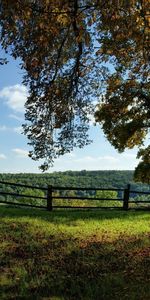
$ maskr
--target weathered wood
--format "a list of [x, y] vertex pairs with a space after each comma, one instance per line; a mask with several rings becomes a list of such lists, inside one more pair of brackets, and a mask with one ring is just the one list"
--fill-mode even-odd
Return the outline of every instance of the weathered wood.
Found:
[[38, 199], [42, 199], [46, 200], [46, 197], [32, 196], [33, 195], [29, 196], [31, 195], [27, 195], [15, 193], [6, 192], [0, 191], [0, 195], [8, 195], [17, 197], [32, 198]]
[[1, 204], [11, 205], [18, 206], [22, 206], [34, 208], [41, 208], [46, 209], [46, 206], [39, 205], [35, 205], [24, 203], [20, 203], [8, 201], [0, 201]]
[[[129, 202], [129, 197], [130, 193], [145, 194], [150, 195], [150, 192], [134, 191], [130, 190], [130, 184], [127, 185], [127, 188], [123, 189], [107, 188], [90, 188], [84, 187], [80, 188], [72, 187], [59, 187], [57, 186], [53, 187], [49, 185], [47, 188], [43, 187], [32, 186], [23, 184], [18, 184], [10, 182], [6, 182], [0, 181], [1, 184], [24, 187], [29, 188], [38, 189], [47, 191], [47, 196], [45, 197], [33, 196], [15, 193], [7, 192], [0, 191], [0, 195], [7, 195], [12, 196], [29, 198], [42, 199], [46, 200], [47, 204], [47, 206], [32, 205], [31, 204], [21, 203], [15, 203], [10, 201], [6, 201], [0, 200], [0, 203], [8, 204], [25, 206], [41, 208], [47, 208], [48, 211], [52, 211], [53, 208], [78, 208], [91, 209], [95, 208], [100, 209], [121, 209], [123, 208], [117, 207], [101, 207], [103, 206], [96, 207], [88, 206], [84, 207], [80, 206], [70, 206], [66, 205], [60, 206], [54, 206], [52, 205], [53, 199], [75, 200], [88, 200], [93, 201], [97, 200], [102, 201], [114, 201], [119, 202], [117, 201], [123, 202], [123, 207], [124, 211], [129, 209], [129, 203], [147, 203], [149, 205], [150, 201], [143, 200], [145, 201], [140, 200], [136, 201], [137, 200], [132, 200]], [[57, 191], [58, 190], [62, 191], [65, 190], [69, 190], [84, 191], [82, 190], [89, 191], [93, 190], [95, 191], [99, 190], [104, 191], [124, 191], [124, 195], [123, 199], [119, 198], [120, 199], [102, 198], [96, 198], [83, 196], [53, 196], [53, 191]]]
[[150, 200], [130, 200], [129, 203], [137, 203], [135, 204], [142, 203], [147, 203], [148, 204], [149, 203], [150, 205]]
[[124, 189], [122, 188], [117, 189], [119, 188], [104, 188], [90, 187], [91, 188], [85, 187], [80, 188], [74, 187], [67, 187], [53, 186], [52, 189], [55, 190], [69, 190], [73, 191], [71, 190], [87, 191], [93, 191], [91, 190], [95, 191], [99, 191], [97, 190], [104, 191], [124, 191]]
[[150, 192], [138, 191], [130, 190], [130, 193], [136, 193], [141, 194], [150, 195]]
[[47, 188], [45, 187], [34, 186], [23, 184], [8, 182], [0, 181], [0, 184], [4, 184], [8, 185], [12, 186], [10, 185], [15, 186], [22, 187], [34, 189], [45, 190], [47, 190]]
[[102, 207], [98, 206], [92, 206], [94, 207], [90, 206], [53, 206], [53, 209], [56, 208], [62, 209], [60, 208], [65, 209], [63, 208], [68, 209], [117, 209], [122, 210], [122, 207], [108, 207], [100, 206]]
[[128, 210], [129, 202], [130, 187], [130, 184], [128, 184], [126, 189], [124, 191], [123, 206], [123, 208], [124, 210]]
[[52, 211], [53, 207], [52, 206], [52, 187], [50, 186], [48, 186], [47, 193], [47, 209], [48, 211]]
[[93, 201], [98, 200], [102, 201], [100, 200], [113, 201], [122, 201], [124, 200], [120, 198], [116, 199], [118, 198], [112, 199], [114, 198], [110, 199], [112, 198], [98, 198], [86, 197], [82, 197], [76, 196], [78, 197], [74, 196], [63, 196], [59, 195], [61, 196], [53, 196], [53, 199], [62, 199], [66, 200], [64, 199], [73, 200], [91, 200]]

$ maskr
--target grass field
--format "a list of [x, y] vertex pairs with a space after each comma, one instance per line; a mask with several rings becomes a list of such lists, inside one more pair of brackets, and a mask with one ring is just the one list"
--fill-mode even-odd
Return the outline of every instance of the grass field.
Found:
[[1, 261], [0, 290], [1, 292], [0, 299], [23, 299], [82, 300], [99, 300], [103, 299], [122, 300], [150, 300], [150, 215], [148, 212], [132, 211], [127, 212], [119, 211], [58, 211], [48, 212], [36, 209], [28, 209], [0, 206], [0, 249]]

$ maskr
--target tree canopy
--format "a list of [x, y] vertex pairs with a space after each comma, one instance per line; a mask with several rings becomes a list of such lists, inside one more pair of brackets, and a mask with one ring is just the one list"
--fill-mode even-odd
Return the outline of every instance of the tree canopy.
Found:
[[[36, 160], [42, 158], [46, 160], [41, 167], [45, 171], [54, 159], [70, 151], [75, 147], [82, 147], [90, 142], [88, 135], [90, 115], [95, 113], [95, 121], [101, 124], [107, 138], [120, 152], [127, 148], [131, 148], [137, 145], [141, 147], [150, 127], [149, 80], [149, 1], [143, 0], [139, 1], [131, 0], [118, 1], [114, 0], [107, 1], [97, 0], [41, 0], [27, 0], [23, 1], [17, 0], [0, 0], [0, 42], [3, 49], [15, 58], [21, 58], [20, 67], [24, 70], [23, 83], [28, 87], [29, 96], [25, 105], [26, 109], [24, 131], [33, 149], [29, 155]], [[149, 147], [140, 154], [150, 158]], [[0, 64], [7, 63], [7, 58], [0, 58]], [[94, 107], [95, 100], [100, 104]]]

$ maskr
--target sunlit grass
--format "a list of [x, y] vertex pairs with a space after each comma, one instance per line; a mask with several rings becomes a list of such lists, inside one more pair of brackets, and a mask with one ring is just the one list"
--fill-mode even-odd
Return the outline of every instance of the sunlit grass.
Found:
[[102, 299], [131, 299], [146, 300], [150, 299], [150, 289], [149, 285], [150, 275], [149, 271], [150, 265], [150, 216], [148, 212], [144, 212], [102, 211], [56, 211], [48, 212], [36, 209], [31, 209], [13, 208], [2, 206], [0, 208], [1, 223], [0, 236], [1, 274], [0, 282], [2, 294], [1, 299], [25, 299], [45, 299], [60, 300], [81, 299], [85, 300]]

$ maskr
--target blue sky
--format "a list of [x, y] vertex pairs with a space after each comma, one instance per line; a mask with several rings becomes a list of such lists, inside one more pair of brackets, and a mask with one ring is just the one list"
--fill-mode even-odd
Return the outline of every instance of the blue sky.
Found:
[[[32, 149], [27, 144], [27, 139], [21, 132], [21, 124], [24, 123], [24, 104], [28, 93], [26, 88], [22, 84], [22, 70], [19, 69], [19, 63], [11, 59], [6, 66], [0, 66], [0, 173], [8, 172], [12, 173], [25, 172], [41, 172], [38, 168], [40, 161], [38, 162], [33, 161], [28, 156], [28, 151]], [[109, 143], [104, 136], [100, 126], [93, 126], [91, 123], [90, 130], [90, 136], [93, 140], [92, 144], [82, 149], [76, 149], [71, 153], [64, 156], [56, 160], [53, 167], [49, 169], [49, 172], [69, 170], [84, 170], [82, 169], [91, 170], [133, 170], [139, 161], [136, 158], [137, 149], [128, 150], [121, 154], [118, 153]]]

